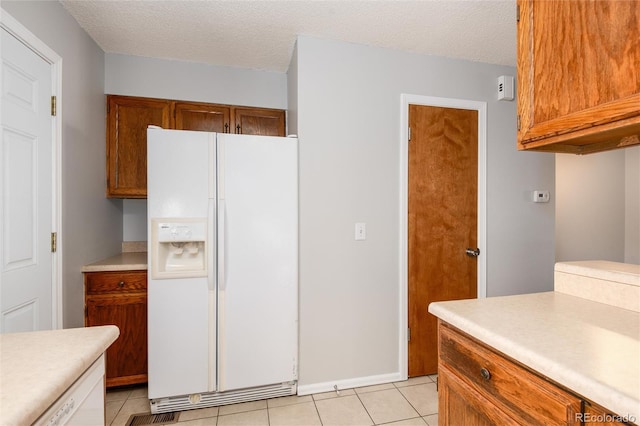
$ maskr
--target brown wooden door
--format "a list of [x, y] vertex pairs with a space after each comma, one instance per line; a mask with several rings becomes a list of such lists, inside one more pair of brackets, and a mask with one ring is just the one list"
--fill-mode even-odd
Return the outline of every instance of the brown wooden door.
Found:
[[147, 186], [147, 170], [146, 166], [147, 156], [147, 126], [154, 125], [169, 128], [173, 127], [172, 101], [159, 99], [141, 98], [108, 95], [107, 126], [107, 197], [146, 198]]
[[285, 136], [285, 110], [254, 108], [234, 108], [235, 125], [231, 133], [254, 135], [277, 136]]
[[411, 139], [409, 143], [408, 198], [408, 322], [410, 330], [408, 373], [410, 377], [437, 373], [437, 318], [426, 311], [430, 302], [477, 297], [477, 259], [466, 254], [465, 249], [477, 247], [477, 172], [478, 142], [477, 137], [478, 111], [415, 105], [409, 105], [409, 122], [411, 130]]
[[210, 104], [183, 102], [176, 102], [175, 107], [175, 128], [181, 130], [188, 130], [205, 131], [223, 133], [229, 133], [232, 131], [231, 127], [231, 108], [227, 106]]

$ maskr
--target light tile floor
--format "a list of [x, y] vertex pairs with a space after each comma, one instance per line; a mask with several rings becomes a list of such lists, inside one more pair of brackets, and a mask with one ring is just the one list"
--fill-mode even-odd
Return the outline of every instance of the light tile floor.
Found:
[[[436, 379], [437, 375], [412, 378], [406, 381], [359, 388], [342, 390], [338, 394], [331, 392], [302, 396], [291, 396], [238, 404], [180, 412], [178, 418], [178, 426], [218, 426], [237, 425], [266, 426], [334, 426], [381, 425], [434, 426], [438, 425]], [[107, 425], [124, 426], [132, 414], [150, 413], [146, 386], [119, 390], [108, 391], [106, 397]]]

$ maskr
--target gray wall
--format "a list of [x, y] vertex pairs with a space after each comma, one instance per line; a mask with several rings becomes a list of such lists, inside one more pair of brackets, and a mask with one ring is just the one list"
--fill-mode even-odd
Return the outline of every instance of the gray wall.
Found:
[[625, 149], [625, 257], [624, 262], [631, 263], [640, 264], [640, 147]]
[[104, 53], [57, 1], [2, 1], [1, 6], [59, 55], [63, 58], [62, 75], [62, 221], [61, 239], [63, 266], [63, 328], [83, 327], [83, 278], [80, 271], [83, 265], [120, 252], [122, 237], [122, 201], [105, 199], [106, 180], [105, 167], [105, 123], [104, 80]]
[[556, 187], [558, 200], [556, 208], [556, 261], [593, 260], [606, 260], [640, 264], [639, 246], [640, 236], [640, 147], [633, 147], [624, 149], [580, 156], [565, 154], [556, 154]]
[[158, 59], [108, 53], [105, 56], [105, 78], [104, 93], [217, 103], [273, 108], [286, 109], [287, 105], [286, 88], [286, 73], [273, 72], [172, 60]]
[[[107, 53], [105, 57], [105, 74], [104, 93], [113, 94], [183, 100], [283, 109], [287, 109], [287, 79], [285, 73], [272, 72], [188, 62], [141, 57]], [[147, 239], [146, 216], [146, 200], [123, 200], [123, 241], [143, 241]]]
[[[304, 37], [299, 37], [289, 73], [289, 114], [297, 116], [300, 168], [300, 384], [302, 390], [318, 390], [399, 375], [399, 317], [406, 314], [399, 312], [399, 221], [400, 97], [402, 93], [483, 101], [488, 103], [488, 247], [488, 296], [550, 290], [553, 282], [554, 245], [554, 203], [534, 204], [529, 199], [532, 189], [554, 190], [554, 155], [516, 151], [515, 102], [497, 102], [497, 76], [515, 74], [515, 68], [411, 54], [397, 51]], [[367, 222], [367, 241], [354, 242], [354, 222]]]

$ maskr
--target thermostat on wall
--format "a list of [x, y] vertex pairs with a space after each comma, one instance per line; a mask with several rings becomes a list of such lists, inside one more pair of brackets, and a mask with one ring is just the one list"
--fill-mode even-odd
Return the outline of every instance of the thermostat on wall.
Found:
[[539, 190], [535, 190], [537, 191], [533, 191], [533, 202], [540, 203], [548, 203], [550, 199], [550, 196], [549, 191]]
[[512, 76], [503, 75], [498, 78], [498, 100], [510, 101], [514, 99], [514, 77]]

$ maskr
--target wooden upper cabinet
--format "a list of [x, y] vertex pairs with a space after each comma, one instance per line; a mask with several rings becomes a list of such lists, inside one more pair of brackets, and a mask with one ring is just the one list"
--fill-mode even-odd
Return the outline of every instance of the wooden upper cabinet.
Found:
[[175, 102], [175, 128], [182, 130], [190, 130], [229, 133], [232, 126], [231, 119], [231, 107], [227, 106], [202, 103]]
[[146, 168], [147, 154], [146, 134], [148, 125], [155, 125], [165, 128], [173, 128], [173, 105], [171, 101], [158, 99], [139, 98], [110, 95], [106, 98], [108, 103], [107, 112], [107, 197], [136, 198], [146, 198], [146, 188], [147, 172]]
[[522, 149], [583, 154], [640, 144], [640, 1], [544, 0], [518, 0], [519, 16], [517, 31], [518, 119], [518, 148]]
[[285, 136], [285, 110], [252, 108], [235, 108], [234, 110], [234, 119], [235, 125], [232, 133], [253, 135], [276, 136]]
[[166, 129], [172, 129], [274, 136], [285, 136], [285, 110], [246, 107], [160, 99], [107, 95], [107, 197], [122, 198], [146, 198], [147, 194], [147, 157], [147, 145], [146, 134], [148, 125], [156, 125]]

